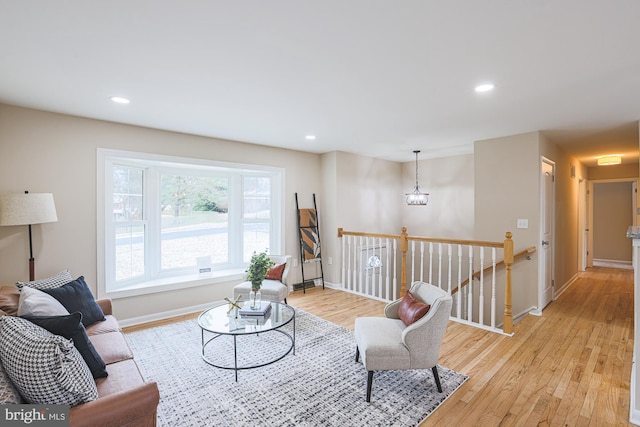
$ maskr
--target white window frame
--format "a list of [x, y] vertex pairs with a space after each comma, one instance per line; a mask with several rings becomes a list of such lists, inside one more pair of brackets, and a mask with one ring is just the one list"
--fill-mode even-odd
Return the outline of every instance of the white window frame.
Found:
[[[114, 279], [111, 264], [115, 263], [113, 250], [115, 243], [113, 238], [112, 221], [107, 218], [113, 218], [112, 201], [112, 164], [120, 164], [145, 169], [143, 209], [147, 215], [153, 203], [159, 205], [157, 194], [149, 190], [149, 171], [153, 174], [169, 169], [171, 173], [180, 172], [197, 174], [203, 170], [229, 176], [229, 211], [239, 213], [229, 217], [229, 229], [236, 227], [238, 232], [243, 228], [242, 205], [242, 176], [253, 175], [263, 176], [268, 175], [271, 180], [270, 242], [269, 251], [274, 254], [283, 253], [284, 231], [284, 192], [285, 172], [284, 168], [245, 164], [117, 150], [98, 148], [97, 153], [97, 282], [98, 298], [110, 298], [114, 299], [226, 282], [243, 278], [247, 264], [242, 259], [242, 241], [236, 247], [231, 243], [228, 264], [204, 275], [199, 274], [195, 271], [159, 272], [158, 259], [149, 259], [149, 254], [145, 252], [145, 270], [152, 265], [152, 272], [158, 272], [152, 277], [147, 276], [142, 282], [121, 283], [117, 288], [113, 287]], [[158, 221], [151, 218], [146, 218], [148, 225], [145, 234], [145, 249], [151, 245], [158, 245], [159, 234]], [[150, 253], [154, 256], [159, 253], [159, 249]]]

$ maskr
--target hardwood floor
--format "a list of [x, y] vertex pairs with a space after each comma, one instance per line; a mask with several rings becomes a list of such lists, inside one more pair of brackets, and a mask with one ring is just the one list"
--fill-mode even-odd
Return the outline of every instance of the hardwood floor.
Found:
[[[450, 321], [441, 349], [440, 364], [469, 375], [470, 379], [424, 422], [421, 426], [629, 426], [629, 393], [633, 344], [633, 271], [594, 267], [584, 274], [562, 295], [545, 309], [542, 317], [528, 316], [515, 326], [515, 337], [506, 337]], [[356, 316], [382, 315], [384, 304], [330, 289], [315, 288], [304, 293], [297, 291], [287, 298], [290, 304], [351, 329]]]
[[[544, 310], [542, 317], [527, 316], [515, 326], [515, 337], [506, 337], [450, 321], [441, 349], [439, 364], [469, 375], [469, 380], [420, 426], [629, 426], [629, 395], [633, 341], [633, 271], [605, 268], [594, 268], [582, 274], [568, 290]], [[332, 289], [312, 288], [305, 293], [297, 290], [288, 297], [289, 304], [353, 330], [354, 318], [361, 316], [383, 316], [384, 303]]]

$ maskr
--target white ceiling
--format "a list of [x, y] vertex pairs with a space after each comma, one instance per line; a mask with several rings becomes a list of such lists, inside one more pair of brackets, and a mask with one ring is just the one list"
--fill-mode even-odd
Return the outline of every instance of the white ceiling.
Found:
[[[544, 129], [576, 153], [581, 144], [563, 136], [563, 130], [580, 130], [581, 134], [631, 125], [640, 118], [640, 5], [639, 0], [472, 0], [460, 1], [301, 0], [100, 1], [96, 0], [28, 1], [0, 0], [0, 103], [157, 128], [320, 153], [339, 150], [397, 161], [413, 161], [413, 149], [422, 149], [421, 159], [473, 152], [473, 141]], [[495, 91], [477, 95], [473, 87], [487, 81], [495, 82]], [[124, 107], [108, 100], [113, 94], [128, 97], [132, 102]], [[631, 148], [638, 160], [637, 122]], [[603, 155], [616, 147], [611, 143], [596, 147]], [[315, 142], [304, 140], [307, 133], [317, 135]], [[595, 155], [593, 147], [583, 158]]]

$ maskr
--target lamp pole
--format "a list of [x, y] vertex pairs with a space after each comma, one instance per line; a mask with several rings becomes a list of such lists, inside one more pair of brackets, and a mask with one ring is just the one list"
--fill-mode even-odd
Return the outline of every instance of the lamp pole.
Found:
[[[29, 264], [29, 281], [34, 281], [35, 279], [35, 261], [33, 256], [32, 237], [32, 225], [28, 224], [29, 246], [30, 253]], [[26, 189], [24, 194], [28, 194], [29, 193]]]

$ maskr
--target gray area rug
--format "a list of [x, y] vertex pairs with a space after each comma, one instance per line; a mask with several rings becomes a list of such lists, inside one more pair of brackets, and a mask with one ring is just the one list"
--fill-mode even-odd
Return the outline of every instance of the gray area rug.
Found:
[[[362, 364], [355, 362], [355, 342], [352, 331], [297, 309], [296, 314], [296, 355], [290, 354], [274, 364], [256, 369], [239, 371], [237, 383], [233, 371], [214, 368], [201, 359], [201, 334], [196, 319], [130, 333], [126, 335], [145, 379], [158, 382], [161, 397], [158, 409], [158, 424], [163, 427], [194, 426], [417, 426], [469, 378], [444, 367], [438, 367], [444, 393], [438, 393], [430, 370], [418, 371], [381, 371], [375, 373], [371, 403], [365, 401], [367, 373]], [[287, 338], [282, 334], [270, 332], [238, 338], [239, 365], [266, 361], [288, 348]], [[207, 354], [222, 364], [233, 364], [232, 338], [216, 339], [216, 346], [207, 347]], [[283, 328], [291, 332], [291, 323]]]

